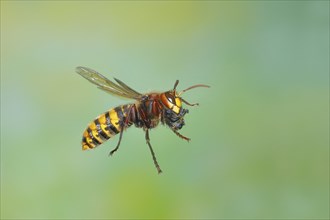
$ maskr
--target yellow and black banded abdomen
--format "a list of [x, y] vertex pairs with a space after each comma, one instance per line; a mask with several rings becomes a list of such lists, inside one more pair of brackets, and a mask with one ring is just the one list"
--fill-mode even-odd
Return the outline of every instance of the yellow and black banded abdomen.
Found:
[[121, 132], [123, 126], [122, 126], [124, 122], [124, 118], [126, 118], [126, 112], [129, 105], [122, 105], [124, 106], [119, 106], [104, 113], [99, 116], [93, 121], [89, 124], [86, 130], [84, 131], [82, 141], [82, 149], [85, 150], [94, 148], [99, 145], [103, 143], [110, 138]]

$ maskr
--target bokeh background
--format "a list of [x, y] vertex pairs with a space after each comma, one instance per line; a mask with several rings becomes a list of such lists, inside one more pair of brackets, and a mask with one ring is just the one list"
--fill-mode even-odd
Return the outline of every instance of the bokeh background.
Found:
[[[67, 219], [106, 218], [306, 218], [329, 218], [329, 1], [234, 1], [190, 1], [169, 2], [157, 1], [126, 2], [108, 1], [1, 1], [1, 218], [7, 219], [16, 218], [63, 218]], [[183, 95], [186, 100], [200, 103], [200, 107], [191, 107], [182, 134], [192, 138], [190, 143], [180, 140], [169, 129], [161, 126], [151, 132], [151, 141], [164, 174], [158, 175], [152, 161], [142, 130], [131, 128], [125, 132], [120, 149], [112, 158], [107, 153], [117, 145], [118, 136], [94, 150], [82, 152], [80, 144], [82, 133], [90, 121], [108, 109], [131, 101], [106, 94], [75, 73], [75, 67], [80, 65], [90, 67], [109, 77], [117, 77], [140, 92], [171, 90], [176, 79], [180, 79], [179, 90], [201, 82], [212, 87], [192, 90]]]

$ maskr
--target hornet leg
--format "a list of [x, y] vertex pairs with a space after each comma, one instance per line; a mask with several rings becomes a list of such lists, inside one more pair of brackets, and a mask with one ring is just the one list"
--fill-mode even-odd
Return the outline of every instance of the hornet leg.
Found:
[[118, 149], [120, 145], [123, 133], [124, 129], [122, 129], [120, 133], [119, 141], [118, 142], [116, 148], [110, 151], [109, 156], [112, 156], [114, 152], [116, 152]]
[[183, 139], [188, 141], [188, 143], [191, 139], [182, 135], [177, 131], [173, 129], [171, 129], [176, 135]]
[[159, 174], [160, 173], [163, 171], [160, 169], [160, 167], [155, 156], [155, 154], [150, 143], [149, 132], [149, 131], [147, 128], [145, 138], [151, 152], [154, 163], [156, 168]]
[[125, 121], [121, 127], [122, 127], [121, 132], [120, 130], [120, 135], [119, 140], [117, 144], [116, 148], [111, 151], [110, 150], [109, 156], [112, 156], [114, 152], [115, 153], [117, 151], [120, 145], [122, 138], [124, 129], [127, 127], [130, 117], [131, 110], [133, 106], [132, 106], [128, 109], [128, 113]]
[[191, 106], [197, 106], [200, 104], [198, 103], [190, 103], [185, 100], [181, 98], [182, 102], [183, 102], [188, 105]]

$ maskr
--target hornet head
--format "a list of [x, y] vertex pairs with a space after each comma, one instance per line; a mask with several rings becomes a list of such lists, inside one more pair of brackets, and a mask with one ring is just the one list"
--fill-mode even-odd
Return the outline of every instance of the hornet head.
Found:
[[199, 104], [195, 103], [191, 104], [182, 98], [181, 95], [185, 92], [191, 89], [198, 87], [208, 87], [210, 86], [200, 84], [189, 87], [179, 92], [176, 91], [176, 88], [180, 80], [176, 80], [175, 84], [173, 89], [163, 93], [160, 95], [161, 101], [162, 104], [164, 109], [162, 118], [162, 122], [166, 124], [171, 128], [175, 130], [180, 130], [185, 123], [184, 120], [184, 116], [187, 112], [188, 114], [188, 109], [186, 109], [182, 108], [182, 102], [190, 106], [194, 106]]

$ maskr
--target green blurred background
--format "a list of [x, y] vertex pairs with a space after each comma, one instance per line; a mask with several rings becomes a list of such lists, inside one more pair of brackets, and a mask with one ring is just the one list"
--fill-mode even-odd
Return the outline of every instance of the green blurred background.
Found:
[[[1, 1], [1, 218], [231, 218], [329, 218], [329, 1], [314, 1], [271, 2], [265, 1], [153, 2], [79, 1]], [[164, 173], [158, 176], [145, 141], [143, 131], [132, 127], [124, 133], [121, 149], [110, 159], [107, 153], [117, 145], [118, 136], [94, 150], [82, 152], [80, 144], [82, 133], [90, 121], [108, 109], [131, 101], [108, 95], [75, 73], [75, 67], [80, 65], [90, 67], [109, 77], [115, 76], [141, 92], [171, 90], [176, 79], [180, 79], [179, 90], [200, 83], [209, 84], [211, 89], [195, 89], [183, 95], [187, 101], [200, 103], [200, 107], [190, 107], [190, 112], [186, 117], [186, 125], [180, 132], [193, 139], [190, 143], [180, 140], [169, 129], [161, 126], [151, 131], [151, 142]]]

